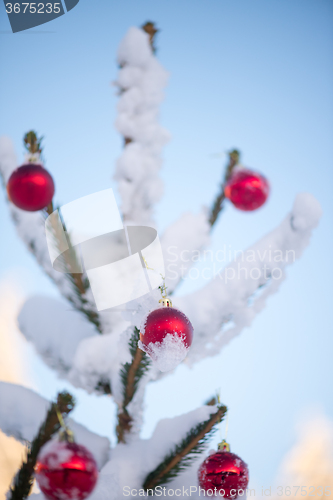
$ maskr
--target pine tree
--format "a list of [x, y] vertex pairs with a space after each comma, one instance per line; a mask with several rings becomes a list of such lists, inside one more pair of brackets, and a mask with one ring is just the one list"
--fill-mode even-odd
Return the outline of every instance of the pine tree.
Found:
[[[116, 430], [118, 445], [110, 451], [109, 440], [91, 432], [67, 418], [78, 441], [86, 445], [95, 456], [100, 470], [100, 479], [90, 499], [103, 500], [123, 497], [125, 487], [150, 494], [158, 487], [177, 485], [196, 485], [196, 471], [209, 438], [228, 410], [214, 398], [199, 408], [183, 416], [162, 420], [149, 440], [139, 439], [144, 391], [147, 384], [169, 374], [159, 372], [138, 345], [142, 317], [156, 307], [161, 296], [159, 288], [131, 302], [126, 314], [116, 310], [110, 315], [99, 314], [86, 272], [77, 273], [77, 254], [63, 256], [62, 273], [52, 267], [44, 231], [45, 219], [59, 207], [52, 201], [44, 210], [36, 212], [22, 211], [9, 202], [9, 209], [19, 235], [37, 261], [75, 311], [69, 315], [62, 303], [53, 299], [41, 298], [28, 299], [22, 308], [18, 319], [21, 330], [47, 364], [60, 376], [90, 393], [106, 394], [113, 398], [118, 407]], [[276, 291], [284, 278], [285, 269], [292, 261], [288, 260], [287, 251], [292, 251], [297, 259], [307, 245], [320, 216], [319, 203], [310, 195], [298, 195], [291, 211], [280, 225], [247, 250], [255, 257], [249, 262], [241, 262], [251, 276], [248, 280], [236, 273], [240, 259], [227, 266], [222, 277], [213, 279], [199, 291], [183, 297], [177, 297], [177, 288], [181, 282], [182, 273], [188, 272], [193, 262], [182, 262], [181, 255], [184, 250], [200, 255], [209, 244], [212, 230], [225, 204], [225, 186], [240, 161], [240, 151], [232, 150], [216, 197], [210, 210], [204, 209], [197, 214], [185, 214], [167, 229], [161, 240], [165, 263], [165, 286], [175, 305], [189, 317], [194, 327], [194, 341], [185, 361], [192, 366], [205, 357], [215, 355], [247, 326], [262, 309], [268, 296]], [[168, 76], [156, 58], [156, 26], [150, 21], [140, 28], [130, 28], [119, 48], [118, 54], [119, 72], [116, 84], [119, 91], [119, 112], [115, 127], [124, 139], [124, 150], [115, 167], [115, 176], [122, 201], [121, 212], [126, 225], [154, 226], [154, 206], [161, 196], [162, 181], [159, 176], [162, 149], [170, 135], [157, 123], [158, 110]], [[27, 443], [27, 455], [14, 479], [8, 498], [19, 500], [26, 498], [30, 493], [37, 456], [42, 446], [57, 434], [60, 427], [58, 412], [65, 416], [73, 409], [74, 402], [70, 394], [59, 393], [57, 402], [50, 404], [34, 392], [20, 386], [2, 382], [0, 386], [0, 428], [7, 434]], [[8, 138], [0, 138], [0, 168], [5, 186], [17, 164], [12, 144]], [[42, 161], [42, 141], [33, 130], [24, 137], [28, 158]], [[268, 251], [280, 252], [281, 260], [272, 262]], [[171, 261], [167, 248], [174, 247], [177, 259]], [[11, 404], [16, 417], [12, 420], [6, 409]], [[57, 245], [60, 237], [55, 226], [54, 237]], [[46, 312], [41, 319], [37, 316], [40, 309]], [[213, 381], [207, 396], [216, 389]], [[233, 282], [232, 295], [226, 282]], [[274, 269], [278, 269], [278, 277], [271, 275]], [[260, 272], [251, 275], [253, 268]], [[43, 498], [41, 494], [32, 498]]]

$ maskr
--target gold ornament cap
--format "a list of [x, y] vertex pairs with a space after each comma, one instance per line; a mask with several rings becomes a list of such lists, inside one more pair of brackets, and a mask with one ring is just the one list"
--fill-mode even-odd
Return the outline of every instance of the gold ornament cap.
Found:
[[158, 301], [160, 302], [158, 303], [161, 303], [163, 307], [172, 307], [172, 303], [171, 299], [167, 298], [168, 297], [164, 297]]
[[226, 442], [226, 440], [222, 440], [222, 442], [218, 444], [218, 450], [230, 452], [230, 447], [229, 443]]

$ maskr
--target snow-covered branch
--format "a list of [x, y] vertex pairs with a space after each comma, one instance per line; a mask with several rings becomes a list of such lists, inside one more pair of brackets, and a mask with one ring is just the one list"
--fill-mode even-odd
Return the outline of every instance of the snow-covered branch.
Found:
[[[50, 403], [42, 397], [33, 391], [19, 385], [4, 382], [0, 382], [0, 429], [6, 434], [15, 438], [20, 441], [29, 442], [34, 438], [41, 424], [44, 420]], [[68, 425], [74, 432], [76, 441], [91, 450], [100, 468], [105, 464], [108, 459], [110, 444], [108, 438], [100, 436], [90, 431], [80, 424], [71, 419], [68, 419]]]
[[84, 339], [89, 337], [98, 336], [92, 324], [87, 321], [80, 313], [69, 307], [66, 303], [52, 298], [41, 296], [34, 296], [27, 299], [19, 313], [18, 320], [20, 330], [28, 341], [32, 342], [37, 352], [48, 366], [56, 370], [60, 376], [64, 376], [69, 372], [73, 365], [74, 358], [79, 342]]
[[[75, 275], [61, 273], [53, 269], [50, 258], [45, 235], [45, 219], [41, 211], [33, 212], [25, 211], [18, 208], [8, 200], [10, 212], [16, 227], [18, 234], [28, 248], [34, 255], [38, 263], [47, 275], [52, 279], [59, 289], [62, 295], [67, 298], [76, 309], [81, 311], [96, 327], [101, 332], [101, 328], [92, 294], [89, 287], [85, 290], [78, 290], [75, 278]], [[3, 135], [0, 139], [0, 171], [5, 187], [11, 174], [18, 166], [13, 144], [11, 140]]]
[[198, 454], [204, 449], [207, 441], [215, 429], [215, 425], [221, 421], [227, 410], [226, 406], [218, 406], [216, 413], [212, 413], [207, 420], [203, 421], [191, 428], [181, 440], [181, 441], [174, 446], [155, 469], [149, 473], [145, 480], [143, 485], [145, 490], [153, 489], [163, 484], [164, 485], [173, 480], [184, 468], [189, 467]]
[[116, 83], [120, 90], [120, 96], [118, 104], [118, 114], [115, 125], [117, 130], [125, 137], [125, 146], [122, 154], [117, 163], [115, 177], [122, 200], [121, 210], [126, 223], [152, 224], [153, 218], [153, 205], [160, 199], [163, 189], [162, 182], [158, 175], [161, 165], [161, 152], [164, 145], [169, 139], [169, 133], [158, 124], [159, 105], [163, 99], [163, 90], [168, 79], [168, 75], [154, 55], [149, 40], [149, 35], [142, 29], [131, 27], [121, 43], [118, 52], [118, 61], [120, 68]]
[[308, 244], [313, 230], [318, 224], [321, 214], [321, 209], [317, 200], [311, 194], [299, 194], [296, 198], [292, 211], [279, 226], [264, 237], [251, 247], [240, 254], [236, 260], [221, 271], [208, 284], [198, 291], [183, 297], [173, 299], [175, 306], [180, 308], [191, 320], [195, 331], [193, 343], [185, 362], [191, 364], [207, 356], [213, 356], [219, 353], [222, 347], [249, 325], [257, 314], [264, 308], [267, 298], [277, 291], [285, 277], [285, 268], [299, 258]]
[[119, 357], [119, 350], [117, 346], [119, 342], [119, 337], [128, 324], [124, 321], [119, 319], [119, 313], [115, 312], [111, 316], [109, 322], [104, 321], [105, 335], [98, 335], [92, 324], [85, 319], [78, 311], [69, 307], [65, 302], [61, 302], [55, 299], [39, 296], [30, 297], [24, 304], [18, 318], [20, 329], [28, 341], [32, 342], [37, 352], [43, 359], [45, 363], [56, 371], [60, 377], [65, 378], [75, 385], [90, 392], [95, 391], [110, 394], [114, 379], [118, 382], [118, 375], [121, 364], [126, 358]]
[[[217, 355], [226, 344], [248, 326], [265, 305], [266, 299], [278, 289], [285, 276], [285, 268], [299, 258], [309, 242], [312, 231], [318, 223], [321, 213], [320, 205], [310, 194], [299, 194], [296, 199], [292, 211], [279, 226], [254, 245], [245, 251], [233, 262], [216, 275], [214, 279], [200, 290], [187, 296], [173, 298], [173, 303], [189, 317], [194, 327], [194, 341], [184, 362], [191, 365], [207, 356]], [[145, 315], [157, 306], [160, 292], [155, 290], [148, 295], [130, 303], [127, 319], [131, 321], [132, 327], [123, 332], [121, 327], [111, 335], [103, 337], [96, 336], [82, 341], [76, 354], [71, 374], [80, 380], [80, 386], [89, 386], [91, 379], [95, 382], [96, 373], [108, 375], [112, 381], [112, 389], [117, 403], [121, 406], [123, 402], [123, 386], [119, 372], [123, 364], [131, 362], [128, 344], [134, 326], [139, 329]], [[150, 367], [146, 375], [142, 379], [127, 409], [129, 414], [134, 417], [132, 432], [137, 432], [141, 420], [144, 389], [147, 382], [163, 376], [154, 367]]]
[[[56, 284], [65, 296], [71, 294], [71, 287], [64, 274], [54, 271], [52, 267], [49, 255], [45, 236], [44, 219], [40, 211], [36, 212], [30, 212], [24, 211], [16, 207], [8, 200], [10, 212], [16, 227], [18, 234], [28, 248], [35, 256], [40, 265]], [[0, 139], [0, 171], [5, 187], [11, 174], [18, 166], [17, 160], [13, 144], [10, 138], [3, 136]]]
[[150, 359], [138, 346], [138, 342], [140, 338], [140, 330], [135, 327], [129, 342], [129, 348], [132, 359], [131, 362], [124, 363], [120, 373], [122, 385], [123, 385], [123, 398], [119, 413], [118, 414], [118, 424], [116, 428], [118, 442], [126, 442], [125, 435], [131, 430], [133, 418], [126, 409], [131, 402], [137, 390], [140, 381], [150, 367]]
[[[102, 469], [97, 487], [91, 497], [91, 500], [110, 500], [121, 498], [127, 490], [133, 488], [138, 490], [137, 495], [139, 497], [139, 489], [143, 490], [143, 486], [145, 479], [149, 473], [155, 469], [165, 458], [184, 438], [191, 429], [208, 420], [219, 410], [216, 406], [202, 406], [202, 407], [183, 415], [172, 418], [163, 419], [157, 425], [151, 438], [147, 440], [136, 439], [125, 445], [120, 444], [112, 450], [112, 458]], [[173, 488], [173, 482], [169, 486]], [[184, 475], [181, 475], [181, 481]]]
[[[215, 406], [203, 406], [191, 412], [172, 418], [163, 419], [157, 424], [151, 439], [135, 439], [125, 445], [120, 442], [112, 451], [112, 457], [101, 470], [96, 488], [92, 494], [89, 500], [117, 500], [125, 496], [132, 498], [128, 492], [133, 489], [138, 491], [132, 493], [136, 496], [146, 496], [143, 485], [148, 474], [155, 469], [174, 448], [181, 442], [191, 429], [196, 428], [205, 422], [213, 420], [219, 408]], [[170, 488], [174, 488], [175, 484], [182, 489], [196, 484], [196, 462], [179, 476], [174, 478], [170, 484]], [[44, 500], [44, 496], [40, 494], [35, 494], [30, 497], [34, 500]], [[200, 454], [197, 460], [202, 460]], [[185, 476], [189, 478], [184, 481]]]
[[61, 429], [61, 423], [58, 416], [62, 419], [70, 413], [74, 408], [75, 402], [72, 396], [67, 392], [58, 393], [56, 400], [52, 402], [47, 411], [46, 415], [39, 428], [37, 433], [29, 445], [20, 467], [10, 487], [7, 497], [8, 500], [24, 500], [30, 495], [34, 480], [34, 472], [37, 462], [38, 456], [43, 446], [51, 440]]

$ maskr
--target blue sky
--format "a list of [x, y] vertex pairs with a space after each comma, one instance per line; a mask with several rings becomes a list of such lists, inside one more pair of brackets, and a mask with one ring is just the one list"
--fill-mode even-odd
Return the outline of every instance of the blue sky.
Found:
[[[153, 19], [161, 30], [157, 39], [158, 57], [171, 75], [161, 112], [161, 123], [172, 133], [172, 141], [165, 147], [162, 175], [166, 194], [155, 210], [161, 231], [186, 210], [196, 211], [203, 205], [210, 205], [216, 193], [225, 158], [215, 156], [235, 146], [242, 150], [242, 163], [263, 172], [269, 179], [272, 187], [270, 199], [263, 209], [253, 213], [241, 213], [229, 205], [213, 231], [213, 250], [226, 244], [235, 249], [245, 249], [278, 224], [290, 209], [297, 192], [311, 192], [321, 203], [324, 214], [311, 242], [301, 259], [288, 269], [286, 280], [251, 326], [216, 358], [203, 361], [192, 370], [180, 367], [174, 375], [149, 387], [144, 436], [149, 436], [157, 419], [192, 410], [220, 387], [223, 401], [230, 407], [229, 437], [233, 450], [249, 464], [251, 477], [256, 484], [270, 485], [283, 455], [294, 442], [296, 425], [300, 417], [320, 408], [333, 420], [332, 387], [332, 213], [333, 60], [332, 56], [333, 6], [329, 0], [181, 0], [123, 0], [81, 0], [72, 11], [46, 25], [13, 35], [5, 14], [4, 6], [0, 4], [0, 60], [2, 71], [0, 86], [0, 133], [11, 136], [22, 161], [22, 135], [33, 127], [45, 136], [46, 165], [56, 181], [56, 200], [62, 204], [110, 186], [117, 190], [112, 178], [115, 162], [121, 151], [122, 140], [114, 129], [117, 97], [111, 83], [118, 73], [115, 58], [118, 44], [128, 28]], [[16, 276], [27, 294], [40, 293], [57, 296], [57, 292], [19, 241], [8, 215], [6, 202], [0, 197], [1, 229], [6, 241], [1, 245], [0, 274]], [[81, 391], [77, 391], [81, 404], [76, 411], [77, 418], [100, 432], [112, 434], [112, 409], [107, 399], [94, 398], [96, 411]], [[35, 378], [42, 394], [51, 398], [57, 388], [65, 386], [35, 360]], [[185, 283], [180, 294], [203, 284], [199, 281]]]

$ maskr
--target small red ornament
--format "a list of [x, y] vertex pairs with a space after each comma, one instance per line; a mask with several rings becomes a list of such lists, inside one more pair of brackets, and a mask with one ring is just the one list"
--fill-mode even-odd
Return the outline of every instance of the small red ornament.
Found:
[[48, 500], [82, 500], [88, 497], [94, 488], [98, 478], [98, 471], [96, 462], [93, 456], [85, 447], [74, 442], [62, 441], [51, 441], [43, 446], [39, 454], [35, 472], [39, 487]]
[[247, 465], [242, 459], [235, 454], [231, 453], [229, 446], [224, 440], [219, 446], [219, 451], [208, 456], [200, 467], [198, 471], [199, 486], [211, 496], [222, 496], [227, 499], [235, 499], [238, 497], [246, 496], [246, 490], [249, 480], [249, 473]]
[[52, 200], [54, 193], [54, 183], [52, 177], [46, 169], [40, 164], [29, 163], [21, 166], [11, 173], [7, 186], [7, 191], [10, 201], [20, 209], [28, 211], [37, 211], [46, 207]]
[[161, 371], [168, 371], [174, 368], [186, 357], [187, 351], [191, 345], [193, 338], [193, 327], [190, 321], [184, 313], [173, 307], [170, 299], [164, 297], [161, 301], [162, 307], [156, 309], [148, 314], [141, 329], [139, 347], [147, 353], [156, 363], [158, 367]]
[[270, 188], [267, 180], [263, 175], [244, 168], [235, 168], [225, 186], [224, 194], [231, 201], [236, 208], [245, 211], [252, 211], [257, 209], [264, 204], [268, 197]]

